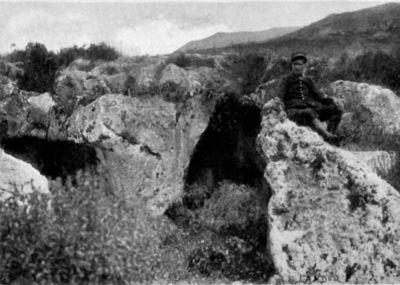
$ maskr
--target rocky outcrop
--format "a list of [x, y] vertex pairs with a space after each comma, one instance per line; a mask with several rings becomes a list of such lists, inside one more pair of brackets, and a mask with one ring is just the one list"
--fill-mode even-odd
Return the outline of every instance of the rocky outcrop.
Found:
[[344, 116], [342, 122], [339, 126], [339, 130], [351, 139], [367, 141], [371, 143], [375, 140], [380, 141], [376, 143], [381, 143], [384, 136], [388, 140], [387, 136], [392, 136], [397, 134], [400, 129], [400, 98], [390, 90], [382, 87], [365, 83], [359, 83], [341, 80], [332, 83], [331, 88], [334, 96], [343, 100], [346, 114]]
[[2, 108], [14, 95], [18, 94], [19, 90], [15, 82], [15, 81], [12, 80], [4, 76], [0, 76], [0, 108]]
[[286, 283], [300, 282], [396, 283], [400, 278], [397, 267], [400, 261], [399, 233], [400, 215], [400, 194], [387, 183], [379, 178], [373, 171], [349, 152], [326, 144], [318, 135], [307, 128], [298, 126], [287, 119], [279, 100], [275, 99], [265, 105], [263, 111], [262, 129], [258, 137], [258, 142], [267, 163], [264, 175], [272, 190], [268, 206], [269, 234], [269, 248], [277, 274], [269, 281]]
[[188, 95], [192, 96], [200, 92], [207, 84], [218, 83], [221, 87], [225, 85], [233, 85], [233, 83], [228, 80], [223, 78], [218, 72], [217, 70], [209, 67], [202, 66], [188, 70], [180, 67], [174, 64], [170, 63], [165, 67], [161, 73], [159, 83], [161, 85], [171, 83], [182, 88], [188, 92]]
[[88, 142], [95, 145], [99, 145], [107, 150], [104, 154], [104, 160], [113, 177], [114, 186], [128, 197], [140, 197], [147, 201], [147, 204], [154, 214], [162, 214], [169, 205], [180, 197], [183, 190], [183, 180], [184, 172], [188, 165], [191, 154], [197, 141], [207, 125], [208, 115], [203, 109], [196, 97], [178, 108], [175, 104], [166, 102], [160, 96], [141, 98], [133, 98], [121, 95], [109, 94], [101, 97], [87, 106], [76, 111], [69, 120], [68, 137], [78, 142]]
[[56, 109], [57, 105], [50, 94], [48, 93], [39, 94], [35, 92], [30, 92], [20, 91], [8, 99], [1, 101], [4, 105], [0, 107], [0, 122], [2, 125], [2, 131], [0, 134], [1, 137], [6, 137], [10, 138], [15, 137], [30, 136], [40, 138], [60, 139], [64, 138], [62, 125], [65, 120], [65, 114], [58, 114]]
[[365, 162], [375, 173], [384, 177], [388, 175], [393, 172], [396, 166], [397, 156], [396, 152], [378, 151], [353, 151], [352, 153], [361, 161]]
[[29, 164], [23, 161], [17, 159], [6, 153], [0, 148], [0, 200], [3, 201], [8, 198], [12, 196], [16, 196], [17, 198], [23, 195], [37, 191], [38, 192], [46, 194], [49, 194], [48, 183], [47, 179], [43, 176], [35, 169]]
[[9, 78], [12, 80], [16, 80], [18, 75], [22, 75], [24, 74], [24, 70], [17, 65], [21, 63], [12, 63], [0, 60], [0, 73], [1, 75]]

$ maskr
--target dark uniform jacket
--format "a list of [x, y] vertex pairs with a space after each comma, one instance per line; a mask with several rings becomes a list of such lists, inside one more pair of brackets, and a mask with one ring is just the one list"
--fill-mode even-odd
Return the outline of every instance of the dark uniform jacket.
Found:
[[285, 109], [294, 108], [302, 108], [315, 107], [319, 102], [324, 104], [328, 104], [333, 102], [332, 98], [328, 97], [317, 89], [312, 80], [308, 77], [299, 76], [292, 73], [282, 79], [279, 88], [278, 95], [281, 99], [285, 105]]

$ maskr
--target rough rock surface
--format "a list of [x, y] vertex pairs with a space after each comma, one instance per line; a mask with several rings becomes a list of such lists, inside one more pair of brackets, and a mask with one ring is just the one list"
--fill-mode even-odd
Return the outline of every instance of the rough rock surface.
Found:
[[390, 90], [382, 87], [365, 83], [359, 83], [339, 80], [331, 84], [333, 96], [344, 100], [345, 112], [349, 112], [344, 117], [342, 122], [338, 128], [346, 134], [367, 139], [372, 136], [391, 135], [397, 134], [400, 130], [400, 98]]
[[1, 76], [0, 74], [0, 108], [2, 108], [8, 101], [10, 99], [16, 94], [20, 91], [19, 90], [15, 82], [15, 81], [12, 80], [4, 76]]
[[183, 88], [188, 91], [189, 95], [193, 96], [197, 93], [208, 84], [212, 83], [216, 83], [220, 86], [232, 85], [233, 87], [234, 84], [225, 78], [222, 77], [216, 69], [208, 67], [202, 66], [188, 70], [180, 67], [174, 64], [170, 63], [162, 70], [160, 77], [159, 84], [162, 85], [168, 83], [172, 83]]
[[396, 165], [397, 155], [395, 152], [379, 151], [353, 151], [352, 153], [359, 159], [367, 164], [373, 171], [382, 176], [388, 175], [394, 170]]
[[258, 137], [258, 143], [267, 162], [264, 175], [271, 188], [272, 194], [268, 205], [269, 223], [269, 248], [277, 272], [270, 282], [311, 282], [388, 283], [400, 282], [400, 274], [397, 267], [400, 261], [400, 194], [350, 153], [327, 144], [318, 135], [307, 128], [298, 126], [287, 119], [279, 99], [268, 101], [263, 110], [262, 130]]
[[166, 102], [160, 96], [139, 98], [133, 98], [121, 95], [109, 94], [101, 97], [94, 102], [76, 111], [69, 120], [69, 138], [79, 142], [87, 142], [104, 147], [108, 150], [104, 155], [104, 159], [113, 177], [114, 185], [129, 197], [134, 197], [138, 195], [146, 200], [149, 207], [155, 214], [162, 214], [171, 203], [180, 197], [183, 190], [183, 180], [184, 172], [188, 165], [191, 154], [200, 136], [206, 128], [209, 116], [203, 111], [196, 98], [192, 99], [178, 109], [174, 104]]
[[51, 108], [55, 106], [56, 104], [53, 99], [49, 93], [44, 93], [42, 94], [37, 96], [33, 96], [29, 98], [28, 99], [29, 104], [30, 102], [31, 107], [36, 109], [41, 112], [41, 113], [46, 114], [51, 110]]
[[62, 118], [56, 111], [55, 108], [57, 105], [49, 93], [39, 94], [35, 92], [29, 92], [21, 91], [8, 98], [0, 102], [4, 106], [0, 106], [0, 120], [1, 128], [0, 137], [13, 137], [30, 136], [49, 139], [61, 139], [65, 138], [62, 131], [62, 125], [66, 115]]
[[35, 169], [29, 164], [21, 160], [19, 160], [10, 155], [6, 154], [1, 148], [0, 151], [0, 200], [4, 200], [8, 198], [13, 195], [19, 196], [37, 191], [42, 193], [49, 194], [48, 183], [47, 179], [43, 176]]

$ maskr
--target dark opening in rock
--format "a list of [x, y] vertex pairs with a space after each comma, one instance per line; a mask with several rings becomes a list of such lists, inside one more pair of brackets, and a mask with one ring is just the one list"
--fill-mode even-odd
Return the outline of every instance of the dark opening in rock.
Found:
[[261, 119], [259, 107], [250, 102], [242, 103], [233, 95], [223, 98], [216, 106], [215, 111], [208, 126], [197, 145], [190, 163], [186, 180], [186, 184], [200, 183], [205, 184], [209, 187], [214, 187], [221, 181], [227, 179], [242, 184], [246, 184], [252, 186], [258, 186], [263, 180], [263, 174], [265, 163], [261, 158], [256, 149], [256, 137], [260, 130]]
[[243, 280], [266, 282], [273, 273], [273, 265], [267, 249], [268, 226], [267, 219], [267, 208], [270, 191], [269, 187], [263, 176], [265, 162], [256, 145], [256, 139], [261, 127], [261, 119], [260, 108], [252, 102], [240, 100], [236, 95], [227, 95], [217, 103], [214, 113], [207, 128], [199, 140], [194, 152], [186, 174], [185, 185], [185, 193], [182, 203], [172, 207], [165, 213], [188, 233], [185, 246], [189, 251], [189, 269], [198, 274], [209, 276], [219, 274], [232, 280], [245, 279]]
[[68, 176], [74, 176], [78, 170], [83, 170], [94, 169], [99, 162], [96, 155], [96, 151], [93, 147], [68, 141], [50, 141], [33, 137], [19, 137], [17, 138], [9, 138], [3, 139], [1, 146], [6, 152], [16, 157], [29, 163], [38, 170], [41, 174], [54, 179], [60, 176], [64, 182]]

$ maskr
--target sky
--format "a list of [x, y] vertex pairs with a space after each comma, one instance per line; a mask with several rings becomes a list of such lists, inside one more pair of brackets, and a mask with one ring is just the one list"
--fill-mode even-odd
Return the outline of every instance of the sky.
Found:
[[160, 0], [154, 1], [148, 1], [122, 0], [118, 2], [106, 0], [100, 2], [87, 0], [42, 2], [32, 1], [0, 1], [0, 53], [4, 54], [15, 49], [24, 49], [28, 42], [39, 42], [45, 44], [49, 50], [57, 51], [61, 48], [76, 45], [81, 46], [93, 43], [105, 42], [113, 46], [119, 51], [127, 55], [150, 55], [171, 53], [188, 42], [204, 38], [219, 32], [252, 31], [265, 30], [276, 27], [285, 27], [304, 26], [321, 19], [332, 13], [339, 13], [357, 10], [382, 4], [388, 1], [299, 1], [249, 1], [221, 0], [217, 2], [209, 0], [195, 0], [190, 2], [181, 0], [169, 1]]

